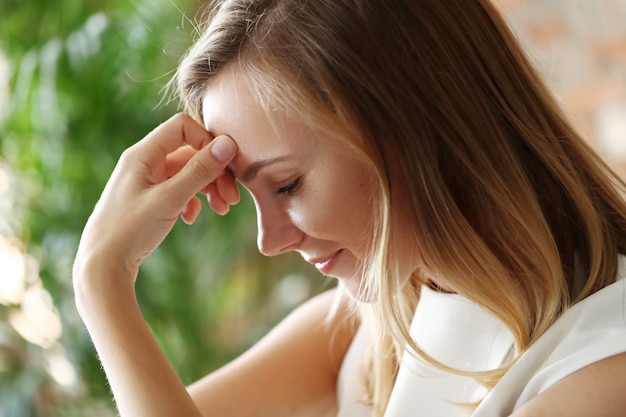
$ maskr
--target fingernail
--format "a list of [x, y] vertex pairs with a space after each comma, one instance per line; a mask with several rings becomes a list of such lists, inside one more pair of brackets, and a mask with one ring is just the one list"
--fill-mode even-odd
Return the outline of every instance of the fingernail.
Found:
[[230, 138], [226, 136], [219, 136], [212, 142], [211, 152], [216, 159], [221, 162], [228, 160], [231, 156], [235, 154], [236, 150], [236, 146], [234, 142]]

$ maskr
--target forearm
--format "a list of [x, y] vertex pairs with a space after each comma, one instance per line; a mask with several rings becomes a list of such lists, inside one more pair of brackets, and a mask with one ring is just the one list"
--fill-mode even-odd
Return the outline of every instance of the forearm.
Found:
[[77, 307], [93, 341], [116, 401], [119, 412], [122, 417], [140, 417], [201, 416], [200, 412], [162, 351], [144, 320], [136, 299], [132, 281], [93, 265], [76, 271], [74, 278]]
[[144, 258], [154, 251], [171, 230], [179, 217], [187, 223], [193, 223], [202, 208], [197, 193], [211, 194], [212, 206], [224, 214], [239, 198], [235, 180], [226, 168], [237, 151], [234, 141], [225, 136], [214, 139], [210, 133], [183, 113], [169, 119], [123, 153], [88, 221], [81, 237], [74, 266], [73, 276], [77, 307], [95, 345], [122, 417], [171, 417], [175, 416], [200, 417], [201, 414], [155, 340], [144, 320], [137, 302], [134, 287], [139, 266]]

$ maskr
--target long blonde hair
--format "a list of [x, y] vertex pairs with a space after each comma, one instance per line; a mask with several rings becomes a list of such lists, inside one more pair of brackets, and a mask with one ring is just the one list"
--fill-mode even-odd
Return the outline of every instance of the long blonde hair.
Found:
[[[375, 415], [383, 414], [392, 387], [400, 356], [407, 343], [418, 354], [436, 363], [412, 341], [408, 329], [424, 278], [417, 272], [406, 286], [399, 288], [397, 234], [410, 230], [428, 274], [443, 277], [448, 288], [471, 299], [499, 318], [514, 334], [518, 354], [524, 351], [570, 306], [616, 280], [618, 254], [626, 252], [626, 206], [620, 193], [626, 186], [589, 147], [568, 122], [527, 59], [507, 25], [488, 0], [227, 0], [214, 7], [196, 42], [181, 63], [177, 76], [179, 89], [189, 112], [201, 121], [203, 94], [212, 77], [228, 65], [238, 65], [264, 106], [276, 106], [349, 142], [378, 173], [372, 262], [364, 273], [364, 290], [376, 295], [367, 317], [377, 330], [365, 380]], [[476, 375], [488, 387], [495, 385], [508, 366]]]

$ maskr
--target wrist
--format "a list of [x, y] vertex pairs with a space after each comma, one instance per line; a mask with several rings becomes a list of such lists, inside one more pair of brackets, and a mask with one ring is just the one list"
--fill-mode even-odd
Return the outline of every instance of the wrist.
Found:
[[117, 258], [102, 255], [98, 256], [77, 256], [73, 268], [73, 284], [76, 306], [84, 321], [89, 315], [98, 314], [108, 314], [112, 309], [116, 309], [127, 303], [137, 304], [134, 285], [137, 275], [137, 271], [112, 260]]

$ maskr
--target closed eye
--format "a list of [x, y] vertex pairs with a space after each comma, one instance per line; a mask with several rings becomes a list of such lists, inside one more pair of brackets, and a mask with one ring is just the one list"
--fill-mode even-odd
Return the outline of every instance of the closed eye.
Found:
[[300, 186], [301, 182], [301, 177], [298, 177], [293, 181], [285, 186], [279, 188], [275, 191], [272, 193], [275, 195], [281, 195], [283, 194], [292, 195], [297, 191]]

